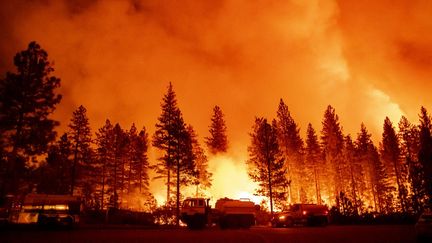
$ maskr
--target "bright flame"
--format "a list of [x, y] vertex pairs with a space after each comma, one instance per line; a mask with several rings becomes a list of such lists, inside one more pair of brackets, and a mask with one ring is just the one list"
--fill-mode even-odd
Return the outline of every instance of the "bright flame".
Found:
[[[213, 173], [212, 180], [212, 185], [208, 192], [204, 193], [206, 195], [211, 199], [210, 204], [215, 204], [218, 199], [226, 197], [233, 199], [247, 198], [256, 204], [260, 204], [264, 197], [252, 195], [257, 187], [257, 186], [249, 177], [247, 171], [246, 158], [235, 158], [234, 156], [222, 155], [218, 155], [209, 158], [209, 171]], [[166, 200], [166, 186], [162, 184], [164, 180], [159, 180], [159, 185], [153, 185], [152, 192], [157, 202], [158, 206], [160, 206], [164, 204]], [[189, 187], [182, 187], [182, 193], [185, 198], [190, 197], [196, 197], [196, 186], [191, 186]]]
[[256, 183], [250, 180], [247, 171], [247, 167], [245, 163], [244, 164], [245, 158], [237, 159], [232, 158], [234, 157], [220, 155], [210, 158], [209, 164], [209, 168], [213, 175], [213, 179], [212, 188], [209, 190], [213, 203], [215, 203], [217, 199], [225, 197], [231, 198], [233, 199], [248, 198], [252, 201], [257, 204], [261, 201], [260, 197], [252, 195], [256, 188]]
[[249, 199], [256, 204], [259, 205], [263, 199], [264, 198], [260, 196], [256, 196], [250, 193], [245, 191], [240, 191], [242, 192], [239, 192], [237, 197], [234, 199]]

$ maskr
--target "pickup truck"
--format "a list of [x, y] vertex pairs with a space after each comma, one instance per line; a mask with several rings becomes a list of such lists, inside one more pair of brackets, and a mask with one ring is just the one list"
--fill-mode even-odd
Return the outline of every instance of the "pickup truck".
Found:
[[328, 209], [326, 206], [314, 204], [292, 204], [288, 210], [275, 214], [271, 221], [273, 227], [290, 227], [296, 225], [319, 225], [324, 226], [328, 224]]

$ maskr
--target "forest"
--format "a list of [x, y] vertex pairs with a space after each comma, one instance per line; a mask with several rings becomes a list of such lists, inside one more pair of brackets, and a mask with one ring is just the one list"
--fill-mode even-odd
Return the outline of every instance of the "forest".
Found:
[[[182, 190], [187, 187], [195, 188], [195, 195], [203, 196], [212, 184], [212, 174], [208, 168], [208, 156], [226, 153], [229, 145], [224, 115], [220, 106], [214, 106], [204, 146], [199, 143], [198, 135], [191, 124], [186, 122], [178, 105], [174, 86], [170, 82], [161, 102], [161, 112], [155, 124], [155, 134], [148, 134], [146, 127], [138, 128], [132, 123], [128, 129], [109, 119], [96, 131], [92, 131], [85, 107], [81, 105], [71, 115], [67, 131], [59, 136], [56, 131], [59, 122], [50, 118], [63, 96], [57, 93], [62, 81], [54, 74], [53, 64], [49, 61], [47, 52], [35, 42], [31, 42], [26, 50], [18, 52], [13, 59], [16, 70], [5, 74], [0, 80], [0, 198], [10, 195], [24, 195], [31, 192], [54, 194], [68, 194], [81, 196], [85, 210], [102, 211], [109, 209], [132, 209], [151, 213], [167, 209], [175, 215], [178, 224], [180, 202], [185, 196]], [[314, 203], [327, 205], [343, 215], [355, 216], [373, 213], [384, 215], [399, 213], [417, 215], [430, 206], [432, 195], [432, 132], [431, 116], [425, 107], [420, 108], [418, 124], [411, 123], [406, 117], [401, 117], [396, 125], [388, 117], [384, 118], [382, 137], [379, 144], [374, 144], [366, 126], [361, 122], [359, 132], [354, 136], [344, 134], [335, 109], [330, 104], [324, 112], [321, 129], [319, 133], [309, 124], [303, 141], [299, 128], [283, 99], [281, 99], [274, 119], [259, 117], [244, 126], [251, 126], [247, 165], [249, 178], [258, 184], [256, 194], [267, 198], [268, 211], [282, 210], [292, 203]], [[166, 183], [166, 205], [159, 206], [149, 189], [152, 179], [161, 179]], [[159, 156], [155, 162], [149, 161], [148, 152], [150, 145], [157, 150]], [[150, 170], [156, 174], [155, 178], [150, 178]]]

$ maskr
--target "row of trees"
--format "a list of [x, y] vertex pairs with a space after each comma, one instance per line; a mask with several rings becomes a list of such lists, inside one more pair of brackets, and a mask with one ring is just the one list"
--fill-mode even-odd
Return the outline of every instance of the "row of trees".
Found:
[[[56, 140], [55, 127], [60, 123], [49, 118], [62, 98], [56, 91], [60, 84], [60, 79], [52, 75], [53, 69], [46, 52], [35, 42], [31, 42], [27, 49], [17, 54], [14, 59], [14, 63], [17, 68], [17, 73], [8, 72], [0, 82], [0, 198], [7, 194], [23, 194], [33, 191], [45, 193], [81, 195], [87, 207], [97, 209], [125, 206], [132, 203], [126, 201], [133, 194], [146, 199], [148, 205], [140, 205], [148, 209], [154, 207], [155, 201], [148, 189], [149, 183], [149, 170], [153, 169], [159, 178], [165, 178], [167, 189], [167, 204], [175, 199], [178, 212], [181, 195], [181, 186], [195, 186], [197, 195], [211, 185], [211, 173], [207, 171], [208, 161], [205, 151], [200, 145], [193, 127], [184, 123], [171, 82], [162, 102], [162, 112], [156, 125], [156, 131], [150, 142], [145, 126], [139, 131], [133, 123], [128, 131], [109, 120], [93, 135], [85, 107], [81, 106], [73, 113], [67, 131]], [[207, 147], [211, 154], [226, 152], [228, 147], [225, 122], [221, 108], [215, 105], [210, 130], [210, 136], [205, 138]], [[150, 143], [161, 152], [156, 165], [150, 165], [147, 154]], [[176, 196], [172, 198], [173, 190]]]
[[[157, 178], [166, 180], [167, 204], [175, 205], [177, 216], [183, 188], [193, 186], [198, 195], [211, 186], [211, 175], [208, 171], [208, 156], [198, 141], [197, 135], [192, 126], [186, 123], [178, 106], [175, 93], [170, 82], [161, 104], [161, 113], [156, 124], [156, 130], [150, 139], [144, 127], [139, 131], [133, 123], [128, 131], [109, 120], [93, 134], [84, 106], [80, 106], [72, 115], [67, 132], [56, 140], [55, 127], [60, 123], [49, 118], [62, 98], [56, 91], [60, 84], [60, 79], [51, 74], [54, 70], [45, 51], [35, 42], [31, 42], [26, 50], [16, 54], [14, 61], [17, 71], [8, 73], [0, 82], [0, 195], [26, 193], [35, 191], [48, 193], [82, 195], [88, 207], [96, 209], [127, 207], [133, 194], [146, 199], [145, 210], [154, 207], [154, 199], [149, 190], [149, 170], [155, 170]], [[274, 120], [269, 122], [264, 118], [257, 118], [252, 128], [248, 164], [250, 177], [259, 183], [258, 194], [270, 197], [271, 212], [274, 204], [278, 209], [295, 202], [315, 202], [333, 205], [346, 214], [356, 215], [369, 211], [388, 213], [397, 211], [418, 213], [423, 210], [432, 194], [432, 129], [431, 118], [423, 106], [420, 112], [420, 125], [413, 125], [403, 116], [399, 122], [397, 131], [388, 117], [384, 122], [382, 139], [378, 147], [372, 142], [371, 135], [362, 123], [355, 139], [348, 135], [344, 135], [334, 108], [330, 106], [325, 110], [320, 137], [309, 123], [304, 142], [301, 136], [299, 127], [292, 117], [286, 104], [281, 100]], [[210, 154], [225, 153], [228, 148], [225, 122], [221, 108], [215, 105], [209, 129], [210, 135], [204, 139]], [[157, 164], [150, 163], [146, 154], [151, 144], [158, 152]]]
[[382, 139], [378, 147], [371, 141], [371, 135], [363, 123], [355, 140], [349, 135], [344, 135], [337, 115], [333, 106], [328, 106], [324, 114], [320, 139], [311, 124], [308, 124], [305, 143], [301, 138], [299, 127], [292, 117], [286, 104], [281, 99], [277, 112], [277, 118], [270, 123], [265, 118], [257, 118], [252, 128], [248, 165], [250, 178], [259, 183], [258, 194], [269, 197], [272, 212], [273, 203], [280, 209], [288, 204], [296, 202], [311, 202], [335, 206], [342, 213], [350, 215], [357, 215], [371, 211], [383, 213], [401, 212], [418, 213], [422, 211], [432, 196], [431, 186], [432, 182], [432, 156], [431, 117], [423, 106], [419, 116], [420, 125], [412, 125], [406, 117], [402, 117], [398, 125], [398, 132], [387, 116], [384, 121]]

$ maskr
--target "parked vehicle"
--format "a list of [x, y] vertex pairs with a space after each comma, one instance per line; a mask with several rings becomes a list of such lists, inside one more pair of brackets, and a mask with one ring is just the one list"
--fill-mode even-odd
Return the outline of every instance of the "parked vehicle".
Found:
[[212, 209], [209, 203], [209, 199], [201, 198], [189, 198], [184, 201], [181, 210], [181, 220], [190, 228], [203, 228], [207, 225], [211, 226], [214, 224], [218, 225], [222, 228], [249, 228], [255, 224], [255, 214], [257, 207], [254, 203], [249, 200], [237, 200], [226, 198], [222, 198], [217, 201], [214, 209]]
[[10, 223], [10, 217], [16, 209], [20, 209], [21, 206], [14, 195], [9, 194], [0, 199], [0, 225], [6, 225]]
[[328, 209], [326, 206], [314, 204], [294, 204], [286, 211], [281, 212], [274, 215], [271, 221], [273, 227], [290, 227], [296, 225], [321, 225], [323, 226], [328, 224]]
[[81, 202], [79, 197], [67, 195], [34, 194], [29, 194], [25, 196], [20, 209], [11, 213], [10, 218], [10, 223], [21, 224], [38, 224], [42, 226], [72, 226], [78, 224], [80, 219], [79, 216], [80, 214]]
[[432, 211], [426, 211], [421, 214], [416, 224], [415, 225], [415, 229], [417, 238], [419, 241], [430, 242], [432, 241]]

